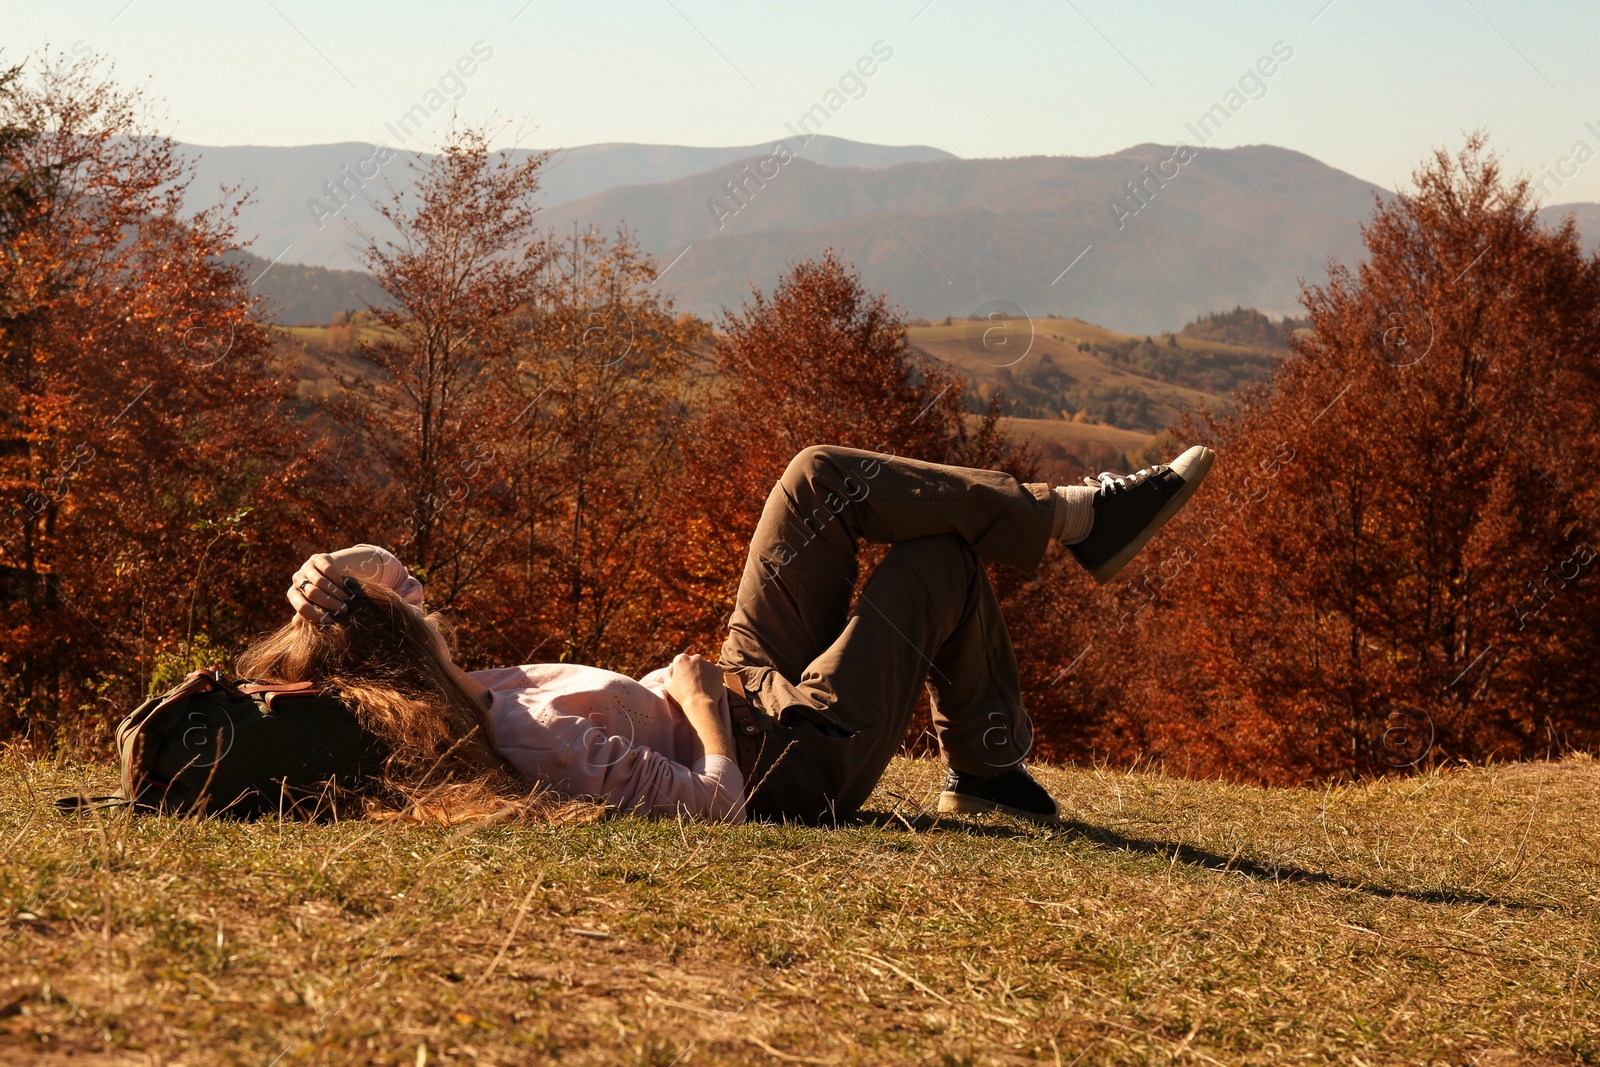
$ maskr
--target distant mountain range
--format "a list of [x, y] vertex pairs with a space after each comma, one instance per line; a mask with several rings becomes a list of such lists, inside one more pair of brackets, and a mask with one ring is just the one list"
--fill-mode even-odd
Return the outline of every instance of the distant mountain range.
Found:
[[[752, 284], [768, 290], [788, 263], [832, 246], [911, 316], [965, 315], [995, 307], [1037, 315], [1052, 312], [1139, 333], [1171, 331], [1207, 312], [1242, 305], [1281, 315], [1296, 312], [1300, 280], [1324, 280], [1329, 258], [1352, 265], [1361, 257], [1360, 225], [1390, 192], [1297, 152], [1270, 146], [1202, 150], [1186, 161], [1167, 146], [1140, 145], [1108, 156], [963, 160], [935, 148], [878, 146], [819, 136], [806, 144], [725, 148], [615, 144], [577, 147], [554, 156], [543, 185], [546, 222], [555, 230], [626, 223], [663, 268], [662, 285], [684, 309], [709, 317], [746, 299]], [[409, 182], [408, 153], [377, 169], [370, 145], [348, 144], [283, 148], [184, 146], [198, 167], [190, 198], [195, 207], [214, 198], [220, 184], [255, 188], [255, 203], [240, 216], [241, 235], [264, 260], [280, 260], [258, 283], [288, 322], [326, 322], [334, 313], [378, 298], [370, 279], [350, 272], [323, 276], [314, 267], [352, 268], [352, 226], [380, 229], [373, 196]], [[1547, 219], [1573, 213], [1591, 250], [1600, 240], [1600, 204], [1576, 204], [1544, 209]]]
[[[745, 163], [670, 182], [619, 188], [550, 209], [548, 219], [560, 230], [579, 220], [608, 227], [625, 218], [638, 232], [643, 246], [668, 261], [690, 248], [668, 275], [670, 291], [697, 312], [742, 300], [752, 283], [769, 288], [786, 262], [831, 246], [859, 266], [868, 285], [886, 292], [912, 315], [971, 314], [991, 300], [1017, 306], [1031, 314], [1054, 311], [1138, 332], [1175, 330], [1201, 313], [1240, 304], [1279, 314], [1294, 311], [1298, 278], [1325, 275], [1323, 253], [1350, 262], [1360, 253], [1358, 223], [1385, 191], [1298, 153], [1268, 146], [1206, 152], [1184, 166], [1168, 164], [1169, 180], [1159, 176], [1171, 148], [1143, 145], [1110, 156], [931, 161], [874, 170], [830, 168], [795, 159], [761, 189], [746, 180], [745, 204], [724, 193], [719, 202], [739, 210], [723, 215], [714, 206]], [[1129, 181], [1144, 182], [1138, 198], [1126, 188]]]
[[1564, 216], [1572, 215], [1578, 227], [1584, 248], [1587, 252], [1592, 253], [1600, 248], [1600, 203], [1574, 203], [1545, 207], [1539, 211], [1540, 218], [1548, 225], [1558, 224]]
[[[221, 187], [237, 187], [255, 194], [238, 219], [241, 234], [255, 253], [271, 260], [286, 252], [283, 262], [356, 270], [361, 266], [350, 250], [356, 227], [379, 232], [385, 224], [374, 208], [394, 190], [410, 188], [417, 154], [407, 151], [379, 155], [371, 144], [348, 142], [324, 145], [277, 147], [180, 145], [181, 153], [195, 164], [195, 179], [188, 194], [191, 208], [214, 202]], [[771, 145], [718, 148], [618, 143], [578, 146], [554, 152], [542, 178], [543, 202], [548, 206], [595, 195], [618, 186], [675, 180], [771, 150]], [[801, 150], [806, 158], [826, 166], [876, 168], [910, 162], [957, 158], [939, 149], [920, 146], [878, 146], [818, 135]], [[531, 154], [527, 150], [512, 153], [519, 158]]]

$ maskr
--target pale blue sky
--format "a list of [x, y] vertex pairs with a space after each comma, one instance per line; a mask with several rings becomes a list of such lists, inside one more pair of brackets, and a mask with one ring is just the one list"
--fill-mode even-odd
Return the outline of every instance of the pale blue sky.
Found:
[[[1600, 76], [1600, 4], [1457, 0], [1401, 4], [1362, 0], [1135, 4], [1098, 0], [985, 4], [970, 0], [750, 4], [710, 0], [375, 2], [368, 0], [0, 0], [0, 49], [13, 60], [44, 43], [108, 55], [125, 81], [147, 81], [169, 110], [167, 133], [200, 144], [286, 144], [388, 140], [384, 126], [421, 99], [477, 40], [493, 53], [468, 79], [458, 107], [468, 120], [498, 115], [531, 124], [519, 143], [539, 147], [618, 141], [707, 145], [755, 144], [784, 135], [784, 124], [818, 101], [877, 40], [894, 49], [856, 98], [828, 122], [828, 134], [877, 143], [935, 145], [965, 157], [1104, 154], [1144, 141], [1171, 143], [1279, 40], [1294, 50], [1254, 99], [1228, 121], [1215, 145], [1270, 143], [1298, 150], [1393, 189], [1433, 145], [1459, 145], [1465, 130], [1483, 127], [1511, 166], [1539, 175], [1568, 155], [1579, 138], [1600, 152]], [[1547, 185], [1547, 202], [1600, 201], [1600, 158]]]

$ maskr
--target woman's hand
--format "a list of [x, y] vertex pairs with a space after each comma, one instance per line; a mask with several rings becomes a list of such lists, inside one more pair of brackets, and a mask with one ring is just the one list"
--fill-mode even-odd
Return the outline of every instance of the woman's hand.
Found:
[[370, 548], [352, 547], [329, 553], [313, 555], [294, 574], [287, 596], [297, 615], [314, 622], [323, 622], [343, 611], [349, 601], [349, 594], [343, 587], [344, 578], [353, 577], [374, 582], [382, 572], [383, 560]]
[[733, 743], [729, 729], [720, 711], [720, 704], [725, 686], [722, 668], [715, 662], [698, 655], [678, 654], [671, 663], [664, 688], [680, 705], [700, 745], [699, 755], [717, 755], [733, 759]]
[[663, 688], [684, 708], [688, 708], [691, 702], [707, 699], [714, 705], [720, 701], [725, 684], [722, 670], [716, 662], [696, 654], [678, 654], [672, 662]]

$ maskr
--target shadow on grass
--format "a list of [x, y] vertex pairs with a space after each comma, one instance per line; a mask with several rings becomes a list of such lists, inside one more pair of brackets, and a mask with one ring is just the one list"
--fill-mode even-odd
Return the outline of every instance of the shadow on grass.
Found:
[[1069, 819], [1054, 827], [1036, 829], [966, 821], [957, 816], [920, 814], [909, 821], [896, 812], [862, 811], [853, 820], [861, 824], [919, 832], [965, 833], [972, 836], [1006, 838], [1035, 838], [1043, 830], [1087, 841], [1106, 850], [1158, 856], [1169, 861], [1216, 871], [1225, 874], [1234, 873], [1262, 881], [1303, 885], [1324, 885], [1388, 899], [1406, 899], [1428, 904], [1466, 904], [1539, 911], [1564, 910], [1551, 905], [1515, 900], [1465, 889], [1414, 890], [1394, 888], [1292, 865], [1252, 860], [1239, 854], [1227, 855], [1181, 843], [1132, 837], [1107, 828]]

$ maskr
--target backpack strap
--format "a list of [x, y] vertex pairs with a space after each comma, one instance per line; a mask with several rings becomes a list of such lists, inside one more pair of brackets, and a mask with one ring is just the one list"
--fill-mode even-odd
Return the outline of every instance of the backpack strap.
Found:
[[133, 802], [119, 795], [90, 797], [70, 796], [60, 798], [55, 801], [57, 811], [66, 814], [82, 814], [90, 811], [127, 808], [133, 806]]
[[220, 689], [237, 693], [237, 688], [221, 671], [217, 666], [191, 672], [180, 684], [164, 694], [153, 710], [157, 710], [185, 697], [195, 694]]
[[291, 683], [254, 683], [237, 687], [241, 696], [262, 696], [269, 711], [274, 710], [273, 703], [274, 699], [281, 696], [317, 696], [334, 695], [329, 691], [318, 687], [315, 682], [304, 681]]
[[288, 683], [251, 683], [237, 687], [239, 692], [245, 695], [253, 695], [265, 693], [320, 695], [321, 691], [317, 689], [316, 684], [309, 681]]

